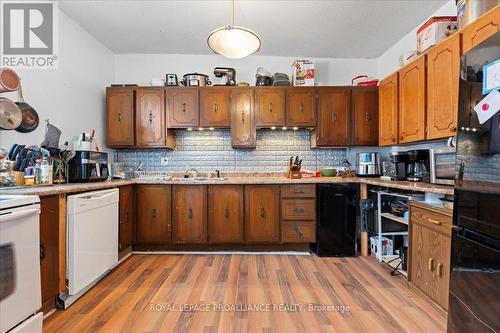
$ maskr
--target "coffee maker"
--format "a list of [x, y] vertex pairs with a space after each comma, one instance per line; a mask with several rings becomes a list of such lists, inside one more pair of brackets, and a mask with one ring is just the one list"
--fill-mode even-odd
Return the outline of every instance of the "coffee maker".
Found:
[[389, 154], [389, 161], [384, 161], [382, 166], [383, 168], [383, 174], [384, 178], [396, 181], [406, 180], [407, 176], [407, 168], [409, 160], [408, 152], [396, 151]]
[[69, 182], [90, 182], [103, 181], [107, 179], [109, 175], [108, 166], [108, 158], [107, 153], [83, 150], [76, 152], [75, 156], [68, 162], [68, 178]]
[[417, 182], [430, 182], [430, 172], [429, 174], [430, 166], [430, 158], [428, 149], [420, 149], [418, 150], [411, 150], [407, 152], [409, 160], [407, 167], [407, 180]]

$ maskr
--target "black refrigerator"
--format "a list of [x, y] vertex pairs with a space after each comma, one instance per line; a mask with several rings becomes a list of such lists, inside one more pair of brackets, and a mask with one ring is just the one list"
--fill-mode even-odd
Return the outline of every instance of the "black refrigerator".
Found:
[[461, 75], [459, 87], [459, 101], [454, 212], [452, 235], [452, 255], [449, 297], [448, 322], [448, 332], [500, 332], [500, 112], [481, 125], [474, 107], [484, 98], [483, 91], [484, 65], [498, 61], [500, 57], [500, 31], [463, 55], [461, 61]]
[[317, 240], [315, 244], [311, 244], [311, 250], [321, 257], [352, 257], [356, 255], [357, 246], [356, 245], [357, 228], [356, 228], [359, 216], [359, 185], [350, 183], [352, 184], [319, 184], [317, 187]]

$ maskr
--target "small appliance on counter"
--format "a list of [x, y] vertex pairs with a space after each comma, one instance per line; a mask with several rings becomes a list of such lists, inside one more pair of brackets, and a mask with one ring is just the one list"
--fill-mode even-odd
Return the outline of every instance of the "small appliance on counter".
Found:
[[68, 182], [87, 182], [104, 181], [109, 177], [108, 162], [108, 158], [107, 153], [102, 152], [88, 151], [81, 150], [75, 152], [75, 156], [69, 161], [68, 168]]
[[177, 86], [178, 84], [178, 79], [176, 74], [166, 74], [165, 85], [168, 86]]
[[356, 153], [356, 176], [380, 176], [379, 154], [374, 152], [368, 152], [364, 153]]
[[188, 73], [183, 76], [183, 81], [182, 79], [179, 83], [185, 86], [207, 86], [211, 85], [211, 82], [208, 75], [197, 73]]
[[262, 67], [260, 67], [257, 69], [256, 76], [256, 86], [271, 86], [272, 84], [272, 77], [271, 79], [272, 74], [266, 69]]
[[406, 171], [407, 173], [407, 166], [409, 159], [408, 152], [396, 152], [398, 151], [389, 153], [389, 161], [382, 162], [382, 177], [380, 178], [396, 181], [402, 180], [406, 180], [407, 176]]
[[235, 86], [236, 84], [236, 72], [234, 68], [219, 67], [215, 67], [217, 68], [214, 68], [214, 76], [220, 81], [214, 84], [214, 85], [219, 86]]
[[429, 149], [420, 149], [418, 150], [411, 150], [407, 152], [408, 154], [409, 160], [407, 168], [407, 180], [417, 182], [430, 182], [429, 165]]
[[455, 173], [455, 167], [456, 147], [444, 147], [446, 148], [432, 149], [429, 150], [430, 170], [429, 168], [430, 176], [430, 182], [435, 184], [454, 185]]

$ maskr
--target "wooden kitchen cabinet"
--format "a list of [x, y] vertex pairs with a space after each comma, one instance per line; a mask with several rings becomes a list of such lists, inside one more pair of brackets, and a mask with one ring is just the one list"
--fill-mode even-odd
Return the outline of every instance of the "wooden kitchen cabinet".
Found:
[[174, 242], [185, 243], [207, 243], [207, 185], [174, 185], [172, 189], [172, 203], [173, 207], [172, 220], [173, 224], [172, 229], [172, 238]]
[[460, 72], [460, 34], [456, 33], [444, 41], [433, 47], [427, 53], [427, 94], [426, 117], [427, 128], [426, 139], [434, 139], [443, 138], [455, 135], [457, 131], [458, 100], [459, 96], [458, 92]]
[[41, 312], [46, 313], [55, 308], [55, 301], [59, 291], [59, 200], [58, 196], [47, 196], [41, 198], [40, 203], [41, 208], [40, 221], [40, 262], [41, 284], [41, 293], [42, 305]]
[[410, 207], [410, 246], [408, 279], [411, 285], [418, 289], [445, 310], [448, 308], [448, 292], [450, 268], [451, 248], [451, 234], [452, 212], [419, 203], [412, 203]]
[[294, 87], [286, 90], [286, 126], [293, 127], [316, 127], [316, 90], [309, 88], [298, 88]]
[[254, 109], [254, 92], [252, 88], [238, 88], [232, 89], [231, 98], [231, 126], [232, 148], [255, 148], [256, 144], [256, 131]]
[[499, 31], [500, 31], [500, 7], [498, 4], [497, 6], [484, 15], [477, 19], [476, 21], [472, 22], [461, 30], [460, 29], [461, 38], [462, 52], [465, 53]]
[[140, 147], [163, 147], [172, 145], [167, 138], [164, 88], [137, 88], [136, 95], [136, 145]]
[[399, 124], [399, 143], [405, 143], [423, 140], [425, 139], [425, 106], [426, 80], [425, 55], [422, 55], [399, 71], [399, 108], [398, 112]]
[[280, 241], [280, 187], [275, 185], [247, 185], [245, 188], [245, 241], [251, 243], [271, 243]]
[[399, 94], [398, 83], [398, 72], [395, 73], [380, 81], [378, 89], [379, 89], [378, 95], [379, 107], [379, 145], [384, 146], [396, 144], [398, 143], [398, 114], [399, 102], [398, 98]]
[[312, 243], [316, 241], [316, 186], [312, 184], [301, 184], [299, 185], [285, 185], [281, 186], [281, 241], [284, 243]]
[[285, 89], [273, 87], [255, 87], [255, 120], [257, 128], [262, 128], [281, 127], [285, 126], [286, 117], [285, 116]]
[[377, 87], [352, 87], [352, 115], [351, 138], [351, 145], [356, 146], [378, 146], [378, 119], [379, 115], [378, 102], [378, 94]]
[[220, 243], [243, 242], [244, 238], [243, 219], [244, 221], [244, 194], [243, 185], [210, 185], [208, 191], [208, 234], [210, 243]]
[[132, 245], [133, 241], [133, 230], [135, 222], [135, 193], [133, 185], [127, 185], [119, 188], [119, 248], [118, 246], [119, 251], [126, 249]]
[[166, 89], [166, 104], [168, 119], [168, 128], [191, 128], [199, 126], [199, 108], [198, 87], [170, 87]]
[[140, 244], [148, 244], [169, 243], [171, 239], [172, 222], [171, 218], [172, 214], [171, 209], [171, 185], [137, 185], [136, 190], [137, 217], [136, 224], [136, 242]]
[[348, 146], [349, 142], [351, 122], [350, 118], [351, 104], [351, 88], [318, 88], [318, 123], [316, 129], [311, 136], [311, 145], [313, 148], [318, 147], [343, 146]]
[[134, 145], [134, 97], [135, 92], [133, 88], [109, 87], [106, 90], [106, 126], [107, 146], [111, 148], [114, 147], [125, 147]]
[[231, 125], [231, 89], [226, 87], [203, 87], [199, 89], [200, 107], [200, 127], [229, 128]]

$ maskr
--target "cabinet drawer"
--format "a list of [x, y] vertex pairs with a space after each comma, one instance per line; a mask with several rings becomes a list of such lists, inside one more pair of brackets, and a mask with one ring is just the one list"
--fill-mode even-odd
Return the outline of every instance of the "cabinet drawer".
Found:
[[316, 210], [315, 199], [283, 199], [281, 212], [282, 216], [282, 220], [316, 220]]
[[304, 197], [308, 197], [315, 198], [316, 196], [316, 189], [315, 185], [303, 184], [299, 184], [301, 185], [285, 185], [281, 186], [281, 197], [284, 198]]
[[282, 242], [287, 243], [312, 243], [316, 241], [316, 224], [309, 222], [286, 222], [282, 224]]
[[411, 222], [423, 225], [449, 236], [451, 235], [452, 217], [447, 215], [436, 212], [412, 205], [411, 208]]

